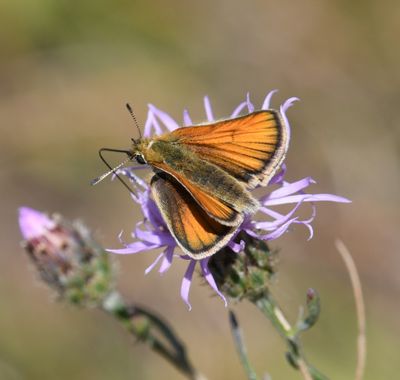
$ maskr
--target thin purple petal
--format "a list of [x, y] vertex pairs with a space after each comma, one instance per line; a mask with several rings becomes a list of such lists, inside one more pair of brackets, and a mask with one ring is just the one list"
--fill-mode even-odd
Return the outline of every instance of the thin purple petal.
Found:
[[305, 201], [309, 202], [311, 201], [312, 202], [327, 201], [341, 203], [351, 203], [352, 201], [347, 198], [331, 194], [308, 194], [306, 194], [310, 196], [311, 195], [311, 199], [306, 198], [308, 199]]
[[[120, 174], [125, 175], [134, 186], [140, 185], [143, 189], [149, 189], [148, 185], [145, 181], [135, 174], [133, 170], [129, 170], [129, 167], [117, 170], [117, 173]], [[143, 169], [148, 169], [148, 166], [143, 166]], [[134, 167], [135, 169], [136, 171], [136, 167]]]
[[304, 222], [300, 222], [298, 223], [302, 224], [308, 228], [309, 232], [309, 236], [307, 240], [308, 241], [310, 241], [312, 238], [314, 234], [313, 228], [311, 224]]
[[278, 205], [302, 202], [316, 202], [325, 201], [341, 203], [351, 203], [351, 201], [346, 198], [330, 194], [298, 194], [300, 195], [285, 196], [287, 197], [263, 201], [263, 205], [267, 206]]
[[162, 111], [153, 105], [149, 104], [150, 109], [154, 114], [164, 125], [169, 131], [172, 131], [180, 127], [176, 121], [168, 114], [166, 112]]
[[[145, 137], [149, 137], [153, 135], [153, 128], [154, 130], [156, 135], [162, 134], [163, 132], [161, 127], [155, 117], [152, 111], [149, 109], [147, 118], [144, 129], [144, 133], [143, 136]], [[148, 105], [149, 107], [150, 108], [150, 105]]]
[[235, 118], [236, 117], [242, 112], [245, 107], [246, 107], [247, 103], [248, 102], [244, 101], [238, 105], [234, 110], [231, 115], [231, 118]]
[[270, 181], [269, 182], [270, 185], [275, 184], [281, 184], [286, 173], [287, 169], [287, 167], [285, 163], [284, 162], [281, 166], [280, 171], [272, 177]]
[[[152, 109], [151, 108], [152, 118], [152, 125], [155, 131], [155, 135], [163, 134], [165, 132], [155, 115]], [[148, 106], [150, 107], [151, 105], [149, 104]]]
[[316, 207], [314, 203], [311, 204], [312, 212], [310, 218], [307, 219], [302, 221], [303, 222], [307, 224], [311, 224], [315, 218], [316, 214]]
[[248, 108], [248, 112], [250, 113], [254, 112], [254, 106], [250, 100], [250, 95], [251, 94], [247, 93], [246, 100], [246, 104]]
[[287, 109], [291, 107], [295, 101], [299, 101], [299, 98], [295, 97], [292, 97], [285, 101], [283, 105], [280, 106], [280, 112], [284, 121], [284, 123], [286, 126], [287, 131], [288, 141], [290, 141], [291, 131], [290, 125], [287, 117], [286, 114]]
[[148, 251], [160, 247], [156, 245], [147, 244], [143, 242], [139, 241], [135, 242], [130, 244], [126, 247], [121, 249], [106, 249], [106, 251], [111, 253], [124, 255], [125, 254], [133, 254], [140, 253], [144, 251]]
[[210, 97], [206, 96], [204, 98], [204, 106], [206, 114], [207, 119], [209, 122], [213, 122], [215, 120], [213, 114], [209, 98]]
[[147, 267], [145, 271], [145, 275], [146, 275], [151, 272], [158, 263], [160, 260], [164, 255], [164, 253], [162, 253], [157, 256], [157, 257], [150, 266]]
[[183, 125], [185, 126], [189, 126], [193, 125], [193, 124], [188, 111], [186, 108], [183, 112]]
[[135, 231], [135, 237], [140, 240], [144, 242], [147, 242], [154, 245], [161, 246], [165, 244], [164, 240], [163, 240], [161, 235], [156, 233], [153, 231], [146, 231], [139, 229], [141, 228], [136, 228]]
[[226, 245], [230, 248], [236, 253], [240, 253], [245, 247], [245, 243], [242, 239], [239, 244], [234, 242], [235, 241], [231, 241]]
[[190, 260], [190, 261], [181, 284], [181, 296], [184, 301], [188, 307], [189, 311], [193, 308], [192, 307], [189, 301], [189, 293], [192, 279], [194, 270], [195, 269], [196, 261], [194, 260]]
[[260, 207], [258, 211], [259, 211], [269, 216], [270, 216], [275, 219], [279, 219], [284, 217], [284, 215], [276, 211], [266, 207], [262, 206], [263, 207]]
[[262, 108], [264, 110], [270, 109], [271, 108], [270, 105], [271, 99], [274, 94], [278, 92], [278, 91], [279, 90], [275, 89], [271, 91], [267, 94], [267, 95], [263, 103]]
[[[111, 176], [111, 180], [115, 180], [116, 179], [116, 175], [115, 173], [129, 177], [131, 177], [131, 173], [133, 174], [134, 171], [139, 170], [146, 170], [150, 168], [151, 167], [147, 164], [142, 164], [144, 165], [132, 166], [127, 166], [119, 169], [114, 173]], [[128, 178], [132, 181], [130, 182], [134, 182], [132, 178]]]
[[160, 212], [157, 206], [154, 201], [150, 198], [148, 193], [146, 202], [142, 202], [141, 205], [142, 210], [145, 217], [150, 221], [153, 226], [165, 227], [165, 224]]
[[292, 223], [294, 223], [297, 219], [298, 218], [295, 218], [291, 219], [281, 226], [270, 233], [263, 235], [256, 235], [259, 239], [264, 240], [274, 240], [278, 238], [284, 234], [288, 229]]
[[[307, 177], [305, 178], [300, 180], [292, 183], [286, 183], [281, 187], [278, 189], [273, 191], [269, 194], [267, 198], [268, 200], [272, 199], [281, 198], [298, 192], [304, 189], [310, 185], [316, 183], [311, 177]], [[261, 202], [263, 202], [263, 199], [261, 199]]]
[[291, 107], [292, 106], [294, 102], [299, 101], [301, 100], [297, 97], [291, 97], [285, 101], [281, 107], [281, 109], [282, 113], [286, 113], [287, 109]]
[[174, 251], [174, 247], [169, 246], [164, 252], [164, 257], [160, 267], [159, 272], [161, 274], [165, 273], [170, 267], [172, 263]]
[[148, 113], [146, 121], [144, 127], [143, 136], [147, 138], [151, 136], [152, 122], [152, 118], [153, 116], [150, 110], [148, 110]]
[[298, 209], [301, 205], [302, 203], [301, 201], [296, 204], [296, 205], [289, 213], [283, 216], [275, 221], [271, 222], [256, 222], [255, 225], [257, 228], [267, 230], [272, 230], [277, 228], [281, 225], [285, 223], [290, 219], [291, 219], [294, 214]]
[[213, 289], [222, 299], [224, 302], [226, 308], [227, 306], [227, 301], [223, 294], [220, 292], [215, 281], [213, 276], [208, 267], [208, 262], [210, 258], [210, 257], [200, 260], [200, 263], [202, 271], [202, 272], [205, 278], [209, 284]]

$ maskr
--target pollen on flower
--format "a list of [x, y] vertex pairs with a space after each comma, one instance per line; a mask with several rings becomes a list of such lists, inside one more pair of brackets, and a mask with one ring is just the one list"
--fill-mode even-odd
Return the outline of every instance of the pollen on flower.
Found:
[[[309, 240], [314, 234], [312, 223], [316, 214], [316, 203], [323, 201], [330, 202], [349, 203], [348, 199], [330, 194], [321, 194], [305, 193], [315, 181], [309, 177], [291, 182], [286, 180], [286, 165], [282, 164], [281, 168], [268, 183], [275, 185], [272, 190], [270, 185], [264, 187], [264, 194], [259, 199], [260, 206], [257, 219], [246, 218], [231, 239], [222, 250], [227, 249], [233, 254], [241, 252], [246, 248], [246, 240], [240, 236], [247, 236], [253, 243], [258, 240], [264, 242], [273, 240], [278, 238], [288, 231], [291, 226], [298, 225], [304, 226], [309, 231]], [[134, 187], [132, 198], [141, 208], [144, 219], [137, 223], [132, 233], [133, 241], [126, 243], [120, 238], [123, 248], [107, 250], [117, 254], [133, 254], [161, 250], [151, 265], [145, 270], [146, 274], [158, 267], [158, 272], [163, 274], [171, 267], [174, 258], [189, 262], [183, 278], [181, 288], [181, 297], [191, 310], [189, 295], [193, 276], [197, 263], [203, 277], [215, 292], [227, 303], [224, 295], [233, 296], [220, 281], [216, 281], [216, 272], [209, 269], [214, 257], [195, 260], [181, 253], [180, 249], [175, 239], [169, 231], [163, 218], [152, 196], [149, 184], [139, 178], [134, 172], [136, 167], [120, 169], [119, 174], [126, 176], [132, 183]], [[187, 110], [183, 110], [183, 118], [182, 125], [165, 112], [150, 104], [144, 130], [144, 137], [149, 137], [155, 134], [159, 134], [175, 130], [181, 125], [186, 126], [192, 125], [192, 119]], [[246, 99], [233, 109], [231, 117], [236, 117], [244, 112], [252, 113], [256, 108], [247, 93]], [[299, 99], [294, 97], [287, 100], [278, 108], [287, 128], [287, 138], [290, 139], [290, 126], [287, 114], [288, 109]], [[206, 95], [204, 101], [205, 117], [208, 122], [216, 121], [210, 100]], [[270, 109], [272, 97], [278, 90], [273, 90], [267, 95], [262, 103], [261, 109], [265, 110]], [[310, 205], [310, 216], [305, 219], [299, 218], [298, 213], [299, 208], [306, 204]], [[279, 210], [280, 206], [290, 205], [289, 211], [283, 212]]]

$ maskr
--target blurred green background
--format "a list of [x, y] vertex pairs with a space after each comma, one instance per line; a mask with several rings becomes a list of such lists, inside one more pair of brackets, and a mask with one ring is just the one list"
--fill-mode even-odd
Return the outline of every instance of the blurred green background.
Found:
[[[312, 191], [340, 194], [354, 200], [350, 205], [319, 204], [314, 238], [307, 243], [307, 231], [300, 227], [272, 244], [281, 249], [279, 274], [274, 287], [286, 312], [294, 321], [309, 286], [318, 289], [322, 298], [322, 319], [304, 338], [307, 355], [316, 366], [334, 379], [352, 379], [355, 365], [356, 321], [349, 278], [333, 243], [340, 236], [352, 252], [362, 279], [366, 298], [368, 333], [368, 357], [365, 379], [394, 379], [400, 371], [399, 274], [399, 191], [400, 51], [398, 47], [400, 28], [400, 3], [396, 1], [227, 1], [132, 1], [0, 0], [0, 16], [1, 220], [2, 250], [0, 258], [0, 380], [33, 379], [126, 379], [183, 378], [179, 373], [145, 347], [132, 341], [114, 321], [97, 311], [83, 311], [52, 301], [50, 291], [40, 283], [21, 247], [16, 217], [20, 204], [86, 221], [106, 247], [120, 247], [116, 236], [122, 229], [128, 232], [140, 218], [124, 187], [106, 181], [93, 189], [88, 182], [105, 170], [96, 153], [101, 146], [126, 148], [136, 132], [123, 103], [132, 102], [139, 121], [144, 124], [149, 101], [181, 121], [183, 107], [187, 107], [196, 122], [205, 119], [201, 98], [209, 94], [217, 117], [227, 116], [249, 91], [258, 106], [269, 89], [280, 89], [272, 104], [276, 106], [291, 95], [302, 98], [289, 112], [292, 128], [287, 180], [294, 180], [310, 175], [318, 181]], [[155, 272], [145, 277], [142, 272], [155, 257], [154, 253], [119, 258], [121, 290], [128, 299], [146, 304], [170, 320], [185, 340], [194, 363], [211, 379], [244, 379], [244, 374], [236, 356], [223, 304], [196, 278], [191, 295], [193, 310], [189, 313], [179, 296], [180, 283], [185, 267], [177, 262], [162, 278]], [[274, 379], [300, 379], [300, 375], [288, 366], [283, 355], [285, 347], [267, 321], [251, 306], [243, 303], [235, 308], [245, 333], [251, 359], [259, 373], [268, 371]]]

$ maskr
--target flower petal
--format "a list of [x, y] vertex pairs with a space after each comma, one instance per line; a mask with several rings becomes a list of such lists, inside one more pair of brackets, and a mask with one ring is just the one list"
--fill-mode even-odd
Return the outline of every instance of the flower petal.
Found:
[[154, 128], [155, 134], [162, 134], [162, 130], [152, 111], [149, 108], [147, 119], [145, 124], [143, 136], [145, 137], [149, 137], [153, 134], [153, 130]]
[[139, 241], [137, 241], [128, 245], [124, 248], [120, 249], [106, 249], [106, 251], [111, 253], [118, 254], [131, 254], [140, 253], [144, 251], [148, 251], [153, 249], [158, 248], [158, 246]]
[[287, 196], [285, 197], [269, 200], [262, 202], [263, 205], [268, 206], [274, 205], [278, 205], [302, 202], [316, 202], [325, 201], [341, 203], [351, 203], [351, 201], [346, 198], [330, 194], [299, 194], [297, 195]]
[[267, 95], [264, 101], [261, 109], [266, 110], [271, 108], [270, 106], [270, 102], [273, 95], [279, 91], [277, 89], [273, 89], [275, 90], [270, 91]]
[[[125, 175], [134, 186], [140, 185], [138, 186], [142, 187], [145, 190], [149, 189], [149, 187], [146, 182], [134, 173], [134, 170], [137, 170], [137, 167], [132, 167], [135, 169], [131, 171], [129, 167], [126, 167], [122, 169], [118, 169], [117, 172], [118, 174]], [[148, 166], [143, 166], [143, 169], [148, 169]]]
[[242, 111], [245, 107], [246, 107], [247, 103], [248, 102], [244, 101], [238, 105], [234, 110], [231, 115], [231, 118], [236, 118]]
[[250, 100], [250, 95], [251, 94], [247, 93], [246, 98], [246, 104], [248, 108], [248, 112], [250, 113], [254, 112], [254, 106]]
[[281, 184], [286, 173], [287, 167], [285, 163], [283, 163], [278, 173], [273, 176], [269, 182], [270, 185], [275, 184]]
[[179, 125], [170, 115], [154, 106], [153, 104], [148, 104], [149, 108], [154, 114], [164, 125], [169, 131], [172, 131], [180, 127]]
[[151, 272], [160, 260], [164, 255], [164, 253], [160, 253], [150, 266], [147, 267], [145, 271], [145, 275], [146, 275]]
[[144, 242], [147, 242], [154, 245], [161, 246], [165, 244], [165, 243], [162, 238], [162, 235], [158, 234], [154, 231], [150, 230], [145, 231], [139, 228], [135, 228], [135, 237], [139, 239]]
[[293, 218], [288, 221], [282, 225], [278, 228], [267, 234], [263, 235], [254, 234], [250, 236], [252, 236], [262, 240], [274, 240], [278, 238], [284, 234], [288, 229], [292, 223], [294, 223], [297, 219], [298, 218]]
[[[284, 183], [284, 185], [278, 189], [271, 192], [268, 196], [268, 200], [277, 198], [281, 198], [285, 196], [293, 194], [300, 191], [304, 189], [310, 185], [316, 183], [311, 177], [307, 177], [292, 183]], [[262, 199], [261, 202], [263, 201]]]
[[273, 210], [270, 208], [264, 206], [260, 207], [259, 210], [257, 210], [275, 219], [279, 219], [284, 217], [284, 215], [280, 213], [275, 210]]
[[209, 122], [213, 122], [215, 120], [213, 114], [209, 98], [210, 97], [206, 96], [204, 98], [204, 106], [206, 114], [207, 119]]
[[161, 226], [159, 227], [165, 226], [165, 224], [160, 212], [157, 206], [153, 200], [149, 198], [148, 198], [146, 203], [142, 203], [142, 205], [141, 205], [144, 215], [153, 225], [154, 226]]
[[285, 101], [281, 107], [281, 111], [284, 115], [286, 113], [287, 109], [291, 107], [292, 106], [294, 102], [299, 101], [301, 100], [297, 97], [291, 97]]
[[189, 126], [193, 125], [193, 124], [188, 111], [186, 108], [183, 112], [183, 125], [185, 126]]
[[213, 276], [208, 267], [208, 262], [210, 258], [211, 257], [208, 257], [200, 261], [200, 263], [203, 275], [209, 284], [213, 289], [222, 299], [224, 302], [226, 308], [227, 306], [227, 301], [225, 297], [219, 290]]
[[299, 101], [299, 98], [295, 97], [292, 97], [285, 101], [280, 107], [280, 112], [284, 121], [285, 127], [286, 125], [287, 131], [288, 141], [290, 141], [291, 131], [289, 122], [287, 117], [286, 114], [287, 109], [291, 107], [295, 101]]
[[192, 307], [189, 301], [189, 293], [192, 279], [194, 270], [195, 269], [196, 261], [194, 260], [190, 260], [181, 285], [181, 296], [184, 301], [188, 307], [190, 312], [192, 308]]
[[280, 218], [272, 222], [256, 222], [255, 224], [256, 228], [267, 230], [273, 230], [277, 228], [281, 225], [285, 223], [290, 219], [291, 219], [294, 214], [298, 209], [302, 203], [300, 200], [293, 208], [288, 214], [284, 215]]
[[239, 244], [234, 242], [235, 241], [231, 241], [226, 245], [230, 248], [236, 253], [240, 253], [245, 247], [245, 243], [242, 239]]
[[164, 252], [164, 257], [160, 267], [159, 272], [161, 274], [165, 273], [170, 267], [171, 266], [174, 254], [174, 247], [169, 246]]
[[309, 236], [307, 240], [308, 241], [310, 241], [312, 238], [314, 234], [313, 228], [311, 224], [305, 222], [299, 221], [298, 222], [299, 224], [303, 224], [304, 226], [308, 228], [309, 232]]

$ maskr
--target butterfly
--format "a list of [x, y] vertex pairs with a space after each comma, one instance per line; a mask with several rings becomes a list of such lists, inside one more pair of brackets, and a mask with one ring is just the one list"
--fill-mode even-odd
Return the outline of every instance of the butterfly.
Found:
[[[213, 123], [182, 127], [170, 132], [150, 138], [132, 139], [132, 147], [124, 152], [128, 154], [128, 160], [135, 159], [138, 163], [152, 167], [154, 173], [150, 183], [152, 195], [169, 231], [185, 254], [198, 261], [216, 253], [230, 241], [247, 216], [255, 213], [259, 207], [259, 203], [249, 191], [255, 187], [267, 185], [282, 164], [288, 147], [288, 131], [284, 121], [277, 110], [261, 110], [242, 116]], [[128, 109], [136, 122], [134, 115], [128, 105]], [[95, 182], [99, 182], [100, 176]]]

